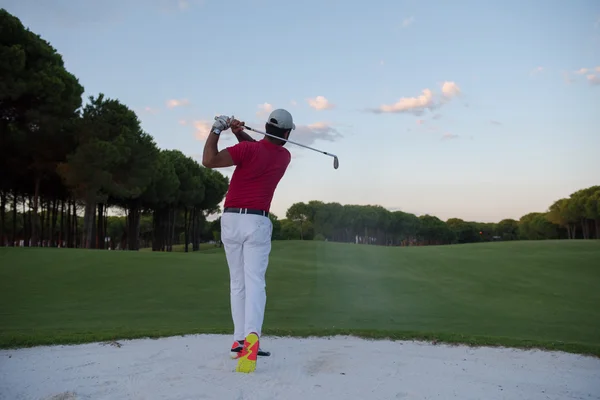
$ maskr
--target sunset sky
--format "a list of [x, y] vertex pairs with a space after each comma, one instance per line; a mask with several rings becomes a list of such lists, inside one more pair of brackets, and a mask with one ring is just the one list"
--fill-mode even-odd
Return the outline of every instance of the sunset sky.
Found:
[[[138, 114], [144, 129], [152, 135], [160, 148], [178, 149], [200, 162], [204, 141], [215, 114], [232, 114], [256, 128], [263, 128], [265, 117], [272, 108], [285, 108], [293, 114], [297, 128], [290, 139], [339, 155], [340, 167], [334, 171], [330, 157], [288, 144], [294, 158], [276, 193], [271, 210], [281, 219], [292, 202], [314, 200], [358, 204], [378, 204], [392, 210], [488, 222], [520, 217], [531, 211], [544, 211], [555, 200], [581, 188], [600, 183], [600, 1], [521, 1], [327, 0], [283, 1], [261, 0], [136, 0], [78, 1], [0, 0], [0, 6], [22, 20], [23, 24], [46, 39], [63, 55], [67, 69], [79, 78], [87, 96], [100, 94], [121, 100]], [[220, 148], [236, 143], [230, 132], [221, 137]], [[233, 167], [221, 171], [231, 177]]]

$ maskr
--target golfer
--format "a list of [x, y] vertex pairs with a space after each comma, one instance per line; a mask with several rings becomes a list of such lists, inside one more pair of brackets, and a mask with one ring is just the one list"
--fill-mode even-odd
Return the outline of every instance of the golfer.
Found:
[[[202, 164], [208, 168], [235, 167], [226, 198], [221, 219], [221, 238], [225, 251], [230, 273], [230, 296], [232, 317], [234, 326], [234, 341], [231, 351], [232, 357], [239, 359], [236, 371], [249, 373], [255, 370], [257, 355], [269, 355], [269, 352], [262, 352], [259, 347], [266, 302], [265, 279], [271, 248], [272, 224], [269, 218], [269, 212], [275, 189], [284, 175], [291, 160], [291, 153], [284, 147], [285, 141], [266, 136], [257, 142], [243, 130], [244, 123], [226, 116], [219, 116], [215, 121], [205, 144]], [[295, 127], [292, 116], [287, 110], [277, 109], [270, 114], [265, 125], [266, 133], [281, 138], [288, 139], [290, 133]], [[220, 133], [230, 128], [240, 143], [219, 151], [217, 146]]]

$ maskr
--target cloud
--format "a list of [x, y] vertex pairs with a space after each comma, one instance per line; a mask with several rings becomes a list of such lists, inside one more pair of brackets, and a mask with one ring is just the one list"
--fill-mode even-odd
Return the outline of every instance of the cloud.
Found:
[[151, 107], [149, 106], [145, 106], [142, 111], [143, 113], [155, 115], [156, 114], [160, 111], [159, 110]]
[[490, 122], [492, 125], [501, 126], [502, 124], [501, 122], [494, 120], [490, 120]]
[[405, 97], [399, 99], [396, 103], [388, 105], [384, 104], [372, 112], [379, 113], [393, 113], [412, 112], [420, 116], [425, 109], [433, 109], [434, 106], [433, 93], [430, 89], [424, 89], [421, 96], [407, 98]]
[[402, 27], [405, 28], [409, 27], [414, 21], [414, 16], [410, 16], [410, 17], [403, 19], [402, 23]]
[[594, 68], [582, 68], [576, 71], [573, 72], [576, 74], [583, 75], [587, 74], [591, 72], [600, 72], [600, 66], [598, 66]]
[[451, 140], [459, 138], [459, 135], [457, 135], [449, 133], [444, 133], [441, 139], [444, 140]]
[[291, 100], [291, 102], [290, 102], [292, 106], [296, 106], [297, 105], [297, 101], [295, 100]]
[[591, 85], [600, 85], [600, 77], [594, 74], [588, 74], [586, 77], [588, 81]]
[[206, 120], [193, 120], [193, 121], [182, 119], [177, 122], [181, 125], [186, 126], [193, 126], [194, 130], [194, 135], [197, 140], [205, 140], [209, 136], [212, 125], [214, 123]]
[[296, 129], [291, 132], [290, 139], [306, 145], [310, 145], [319, 140], [329, 141], [332, 142], [339, 138], [343, 137], [339, 131], [326, 122], [317, 122], [312, 124], [296, 126]]
[[421, 119], [419, 119], [415, 122], [419, 125], [421, 125], [425, 123], [425, 121]]
[[593, 68], [581, 68], [578, 70], [573, 72], [578, 75], [585, 75], [586, 80], [587, 80], [590, 85], [599, 85], [600, 83], [600, 77], [598, 76], [600, 72], [600, 66], [597, 66]]
[[384, 113], [411, 113], [418, 116], [422, 115], [427, 110], [431, 111], [438, 108], [444, 103], [448, 102], [461, 93], [460, 87], [454, 81], [445, 81], [441, 86], [441, 91], [442, 93], [439, 101], [436, 101], [433, 91], [430, 89], [423, 89], [421, 95], [414, 97], [401, 97], [396, 103], [390, 104], [383, 104], [374, 109], [368, 109], [367, 111], [377, 114]]
[[460, 94], [460, 89], [456, 83], [451, 81], [449, 83], [448, 81], [443, 83], [442, 87], [442, 91], [443, 95], [446, 99], [450, 99]]
[[189, 105], [189, 100], [185, 99], [171, 99], [166, 102], [166, 106], [171, 109], [177, 107]]
[[211, 128], [212, 128], [212, 123], [208, 121], [204, 120], [196, 120], [192, 122], [192, 124], [195, 130], [195, 138], [199, 140], [205, 140], [209, 136]]
[[268, 116], [273, 110], [273, 105], [270, 104], [266, 102], [258, 106], [259, 109], [260, 110], [256, 112], [256, 116], [260, 118], [263, 118]]
[[325, 97], [321, 96], [317, 96], [317, 97], [310, 99], [307, 100], [308, 103], [310, 107], [316, 110], [322, 110], [331, 109], [335, 107], [335, 106], [328, 101]]
[[536, 75], [542, 72], [545, 69], [541, 66], [536, 67], [538, 68], [533, 69], [530, 73], [530, 75]]

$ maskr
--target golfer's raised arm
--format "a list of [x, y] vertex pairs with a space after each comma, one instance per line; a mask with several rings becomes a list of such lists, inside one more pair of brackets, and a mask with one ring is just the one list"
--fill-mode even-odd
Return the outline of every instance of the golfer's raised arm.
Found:
[[229, 128], [228, 121], [228, 117], [224, 116], [221, 116], [215, 120], [215, 122], [212, 127], [204, 146], [202, 164], [205, 168], [219, 168], [233, 166], [234, 162], [231, 157], [227, 149], [219, 151], [218, 148], [218, 140], [221, 132]]
[[254, 142], [257, 141], [250, 136], [243, 130], [244, 124], [244, 122], [241, 122], [235, 119], [231, 122], [231, 129], [234, 134], [235, 135], [239, 142], [246, 141]]

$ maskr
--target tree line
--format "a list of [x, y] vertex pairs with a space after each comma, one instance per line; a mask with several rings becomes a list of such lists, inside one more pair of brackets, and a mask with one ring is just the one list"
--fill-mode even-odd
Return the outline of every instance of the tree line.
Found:
[[[219, 207], [228, 189], [229, 180], [219, 172], [204, 168], [193, 159], [176, 150], [159, 149], [151, 135], [143, 130], [135, 112], [119, 101], [100, 93], [83, 104], [84, 89], [76, 77], [65, 69], [62, 57], [49, 43], [23, 26], [19, 19], [0, 8], [0, 215], [0, 246], [37, 246], [134, 250], [149, 246], [155, 251], [172, 251], [174, 244], [184, 244], [186, 250], [198, 250], [201, 242], [220, 240], [220, 220], [208, 221], [209, 217], [220, 211]], [[453, 218], [445, 221], [430, 215], [419, 216], [374, 205], [346, 205], [316, 201], [293, 203], [282, 220], [271, 213], [274, 240], [321, 240], [378, 245], [431, 245], [499, 240], [518, 240], [600, 238], [600, 186], [592, 186], [558, 200], [544, 212], [531, 212], [518, 220], [507, 219], [494, 223], [482, 223]], [[109, 216], [109, 210], [122, 214]]]
[[0, 242], [4, 245], [77, 247], [103, 249], [110, 245], [107, 239], [108, 209], [122, 209], [125, 214], [123, 231], [118, 238], [111, 238], [114, 248], [139, 249], [141, 216], [151, 216], [152, 224], [151, 246], [155, 250], [171, 250], [183, 235], [183, 242], [197, 251], [206, 217], [217, 210], [228, 189], [229, 179], [218, 172], [206, 169], [180, 151], [159, 149], [151, 135], [143, 130], [135, 112], [118, 100], [109, 98], [102, 93], [89, 97], [89, 102], [83, 105], [84, 88], [73, 74], [66, 70], [61, 55], [46, 41], [23, 26], [19, 19], [0, 8], [0, 169]]
[[411, 245], [434, 245], [478, 242], [500, 240], [588, 239], [600, 239], [600, 186], [593, 186], [573, 192], [569, 197], [557, 200], [544, 212], [532, 212], [522, 216], [519, 220], [505, 219], [495, 223], [485, 223], [452, 218], [445, 221], [431, 215], [417, 215], [400, 211], [390, 211], [378, 205], [344, 205], [337, 203], [325, 203], [320, 201], [300, 202], [294, 204], [287, 210], [285, 219], [278, 221], [274, 234], [279, 239], [321, 240], [367, 244], [404, 246]]

